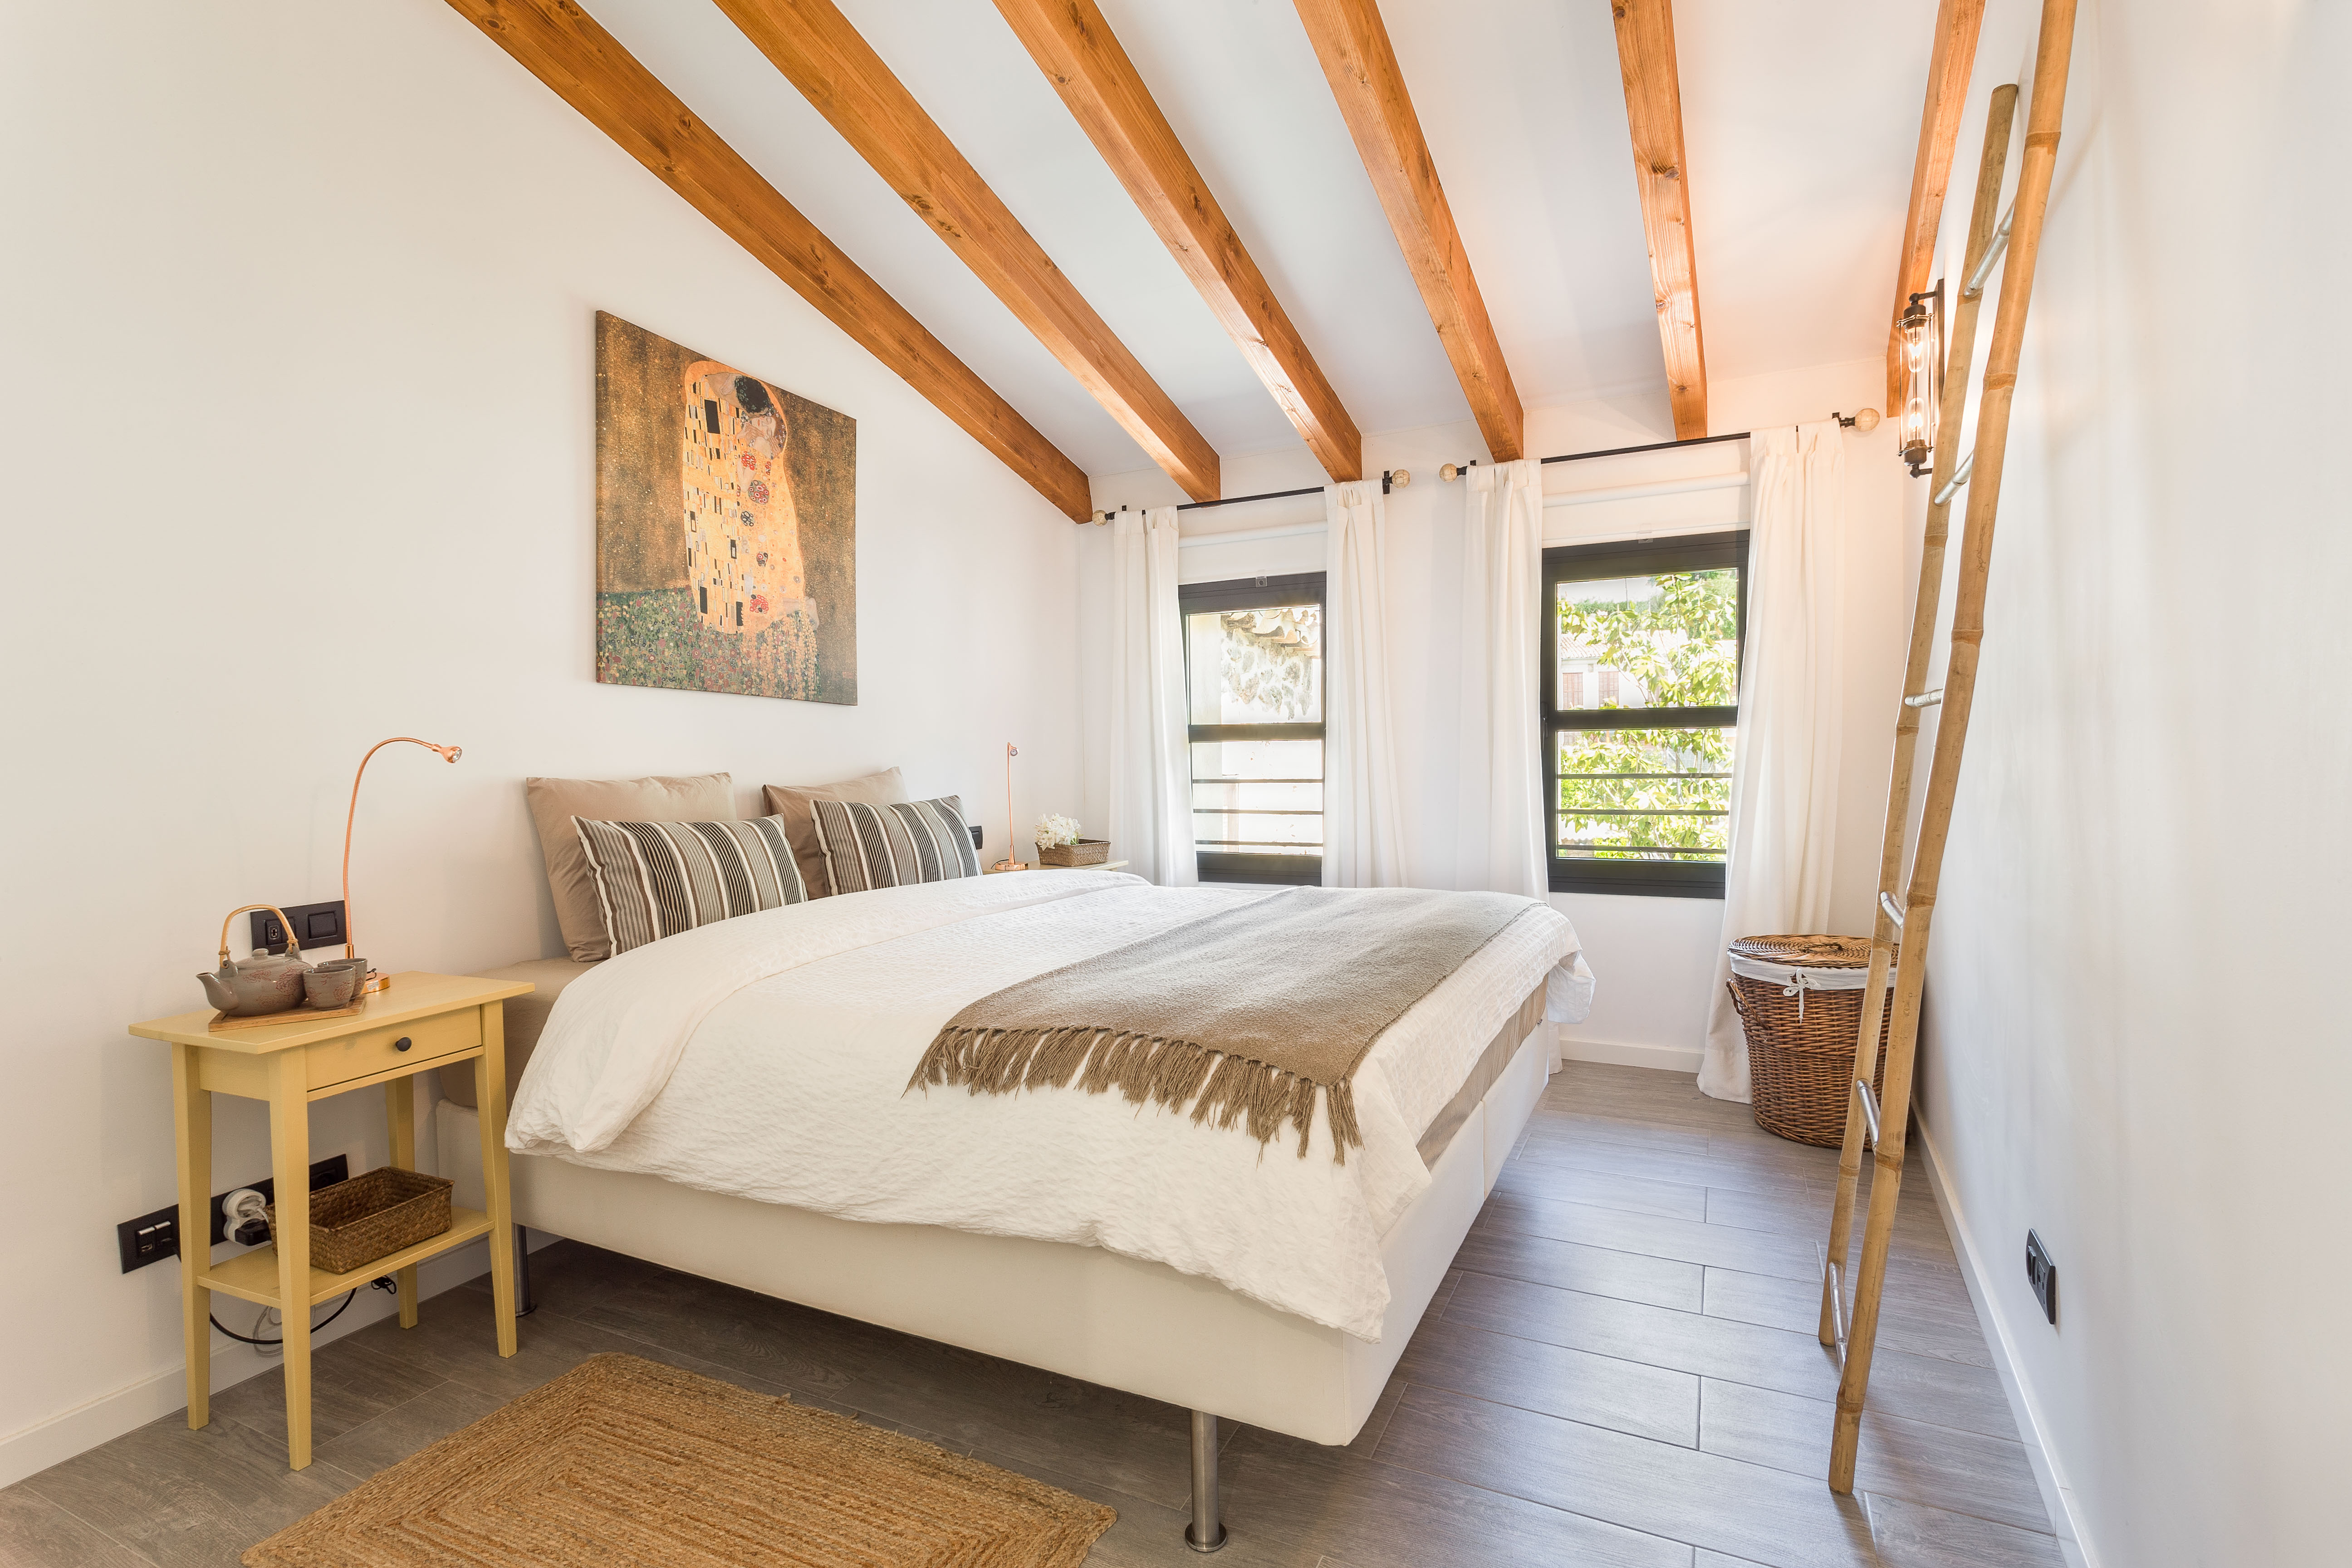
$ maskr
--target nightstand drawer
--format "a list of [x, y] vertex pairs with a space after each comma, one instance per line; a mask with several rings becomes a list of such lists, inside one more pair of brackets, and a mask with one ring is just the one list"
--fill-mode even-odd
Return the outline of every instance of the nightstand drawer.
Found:
[[479, 1047], [481, 1041], [478, 1009], [470, 1009], [377, 1028], [307, 1047], [307, 1085], [314, 1089], [382, 1072], [422, 1067], [441, 1058]]

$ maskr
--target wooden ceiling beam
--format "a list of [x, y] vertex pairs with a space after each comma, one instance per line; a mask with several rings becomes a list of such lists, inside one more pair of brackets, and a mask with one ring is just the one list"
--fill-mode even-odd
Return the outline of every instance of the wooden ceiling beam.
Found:
[[997, 7], [1333, 480], [1349, 481], [1363, 477], [1360, 432], [1093, 0], [996, 0]]
[[779, 69], [1193, 500], [1212, 500], [1220, 495], [1219, 457], [830, 0], [716, 0], [721, 8]]
[[1375, 0], [1293, 0], [1494, 461], [1515, 460], [1523, 455], [1525, 416], [1454, 223]]
[[572, 0], [449, 0], [454, 9], [478, 26], [514, 58], [768, 268], [836, 326], [882, 362], [1074, 521], [1087, 521], [1091, 504], [1087, 476], [832, 243]]
[[1940, 0], [1889, 329], [1886, 409], [1891, 416], [1901, 408], [1905, 395], [1904, 359], [1899, 324], [1911, 295], [1928, 289], [1941, 215], [1985, 8], [1985, 0]]
[[1671, 0], [1614, 0], [1612, 11], [1641, 205], [1676, 439], [1702, 438], [1708, 434], [1707, 390], [1689, 205], [1688, 185]]

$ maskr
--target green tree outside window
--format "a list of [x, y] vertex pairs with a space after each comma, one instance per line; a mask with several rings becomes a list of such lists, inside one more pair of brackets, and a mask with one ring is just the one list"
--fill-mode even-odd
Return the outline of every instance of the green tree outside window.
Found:
[[[1722, 728], [1562, 730], [1559, 734], [1559, 841], [1601, 858], [1710, 860], [1725, 856], [1735, 730]], [[1560, 653], [1620, 673], [1620, 696], [1601, 707], [1678, 708], [1735, 705], [1738, 663], [1737, 571], [1719, 569], [1648, 575], [1632, 595], [1594, 594], [1595, 584], [1562, 583], [1556, 604]]]

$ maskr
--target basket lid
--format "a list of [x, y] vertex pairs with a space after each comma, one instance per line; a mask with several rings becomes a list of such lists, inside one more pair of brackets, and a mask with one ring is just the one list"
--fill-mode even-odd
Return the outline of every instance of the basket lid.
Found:
[[1835, 935], [1781, 934], [1747, 936], [1728, 943], [1729, 952], [1736, 955], [1783, 965], [1827, 969], [1866, 968], [1870, 962], [1872, 943], [1870, 938]]

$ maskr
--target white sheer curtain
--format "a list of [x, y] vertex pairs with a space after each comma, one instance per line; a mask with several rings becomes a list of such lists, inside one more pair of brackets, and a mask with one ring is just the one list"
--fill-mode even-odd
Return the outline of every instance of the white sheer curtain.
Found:
[[1113, 858], [1130, 860], [1129, 869], [1161, 886], [1191, 885], [1198, 881], [1191, 812], [1186, 691], [1178, 593], [1178, 513], [1172, 506], [1145, 511], [1121, 510], [1112, 522], [1109, 802], [1108, 836]]
[[1396, 792], [1384, 600], [1384, 502], [1377, 483], [1351, 482], [1326, 487], [1327, 558], [1324, 626], [1324, 847], [1321, 880], [1326, 887], [1396, 887], [1406, 883]]
[[1747, 1101], [1751, 1096], [1745, 1041], [1725, 987], [1731, 973], [1721, 944], [1747, 935], [1827, 931], [1841, 745], [1841, 596], [1844, 454], [1838, 424], [1832, 420], [1756, 434], [1751, 440], [1751, 529], [1738, 732], [1731, 798], [1726, 898], [1699, 1088], [1717, 1098]]
[[1544, 897], [1549, 893], [1538, 713], [1542, 547], [1540, 465], [1530, 459], [1473, 467], [1465, 476], [1466, 511], [1463, 550], [1463, 651], [1460, 723], [1456, 887]]

